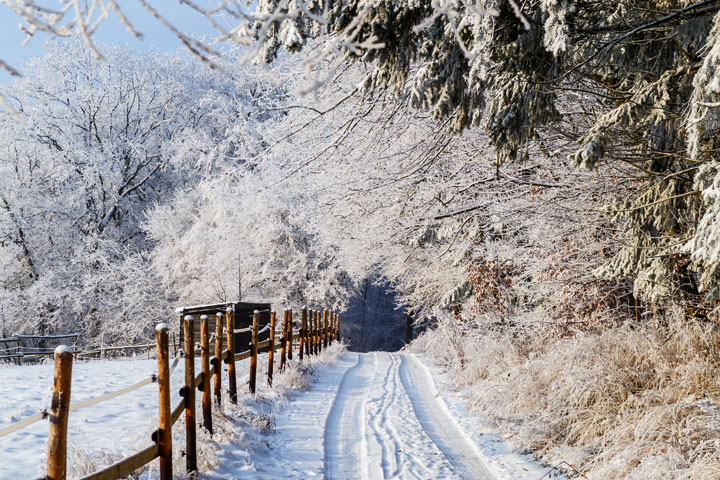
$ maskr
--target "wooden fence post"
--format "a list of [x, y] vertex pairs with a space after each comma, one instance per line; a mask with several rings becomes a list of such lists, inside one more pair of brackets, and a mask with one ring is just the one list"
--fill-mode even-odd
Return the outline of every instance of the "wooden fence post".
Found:
[[340, 328], [341, 322], [341, 318], [340, 314], [337, 314], [336, 323], [336, 330], [337, 340], [340, 341], [341, 341], [341, 332]]
[[303, 361], [304, 353], [303, 351], [305, 347], [305, 332], [307, 317], [307, 309], [304, 305], [301, 312], [301, 318], [299, 336], [299, 359], [301, 363]]
[[276, 317], [276, 312], [272, 311], [270, 314], [270, 324], [269, 341], [268, 364], [268, 385], [272, 387], [272, 382], [274, 362], [275, 331]]
[[337, 314], [336, 312], [332, 312], [332, 335], [331, 337], [334, 343], [337, 339], [336, 331], [337, 327]]
[[288, 309], [288, 327], [287, 332], [288, 340], [287, 344], [288, 352], [288, 361], [291, 361], [293, 357], [293, 313], [292, 309]]
[[313, 340], [313, 310], [309, 308], [308, 312], [306, 334], [306, 354], [309, 356], [314, 353]]
[[201, 315], [201, 358], [202, 380], [201, 386], [202, 390], [202, 401], [203, 425], [211, 435], [213, 433], [211, 405], [210, 370], [209, 333], [208, 315]]
[[252, 339], [249, 380], [249, 389], [251, 394], [255, 394], [256, 390], [257, 359], [258, 349], [258, 332], [260, 312], [255, 309], [253, 316]]
[[170, 392], [169, 351], [168, 326], [166, 323], [161, 323], [156, 326], [157, 357], [158, 369], [159, 409], [159, 428], [157, 441], [159, 448], [160, 480], [172, 480], [172, 420], [171, 415]]
[[323, 326], [323, 349], [327, 349], [328, 345], [328, 338], [329, 316], [329, 312], [327, 309], [323, 309], [323, 318], [322, 322]]
[[319, 330], [319, 326], [320, 312], [316, 310], [314, 313], [314, 352], [316, 355], [320, 353]]
[[322, 323], [323, 311], [322, 309], [317, 311], [317, 327], [318, 349], [318, 353], [322, 351], [323, 347], [322, 340]]
[[73, 351], [69, 346], [61, 345], [55, 349], [54, 358], [55, 365], [52, 401], [49, 416], [50, 425], [48, 443], [47, 480], [66, 480], [67, 454], [67, 428], [70, 403], [73, 356]]
[[185, 358], [185, 385], [183, 389], [183, 395], [185, 402], [186, 438], [186, 468], [187, 472], [197, 471], [196, 436], [195, 388], [194, 349], [195, 351], [194, 336], [194, 318], [191, 314], [184, 317], [184, 336]]
[[313, 309], [308, 309], [308, 314], [306, 326], [306, 354], [309, 356], [314, 353], [313, 346]]
[[327, 339], [327, 344], [329, 347], [332, 343], [332, 311], [328, 309], [327, 320], [327, 331], [326, 335]]
[[317, 337], [316, 339], [317, 331], [317, 311], [312, 309], [310, 317], [310, 353], [314, 355], [317, 353]]
[[319, 329], [320, 323], [319, 325], [320, 317], [320, 312], [321, 311], [317, 310], [313, 313], [315, 314], [314, 335], [314, 340], [315, 354], [318, 354], [320, 351], [320, 345], [319, 341], [320, 337], [319, 333]]
[[230, 400], [233, 404], [237, 404], [237, 382], [235, 368], [235, 339], [234, 330], [235, 326], [234, 317], [234, 311], [232, 307], [227, 307], [226, 312], [226, 323], [228, 350], [227, 362], [228, 366], [228, 384]]
[[324, 319], [326, 310], [324, 309], [320, 309], [322, 310], [319, 310], [318, 324], [319, 332], [319, 340], [320, 344], [319, 346], [321, 352], [325, 347], [324, 342]]
[[221, 404], [221, 384], [222, 364], [221, 360], [223, 351], [222, 347], [223, 343], [223, 314], [219, 311], [216, 315], [215, 342], [215, 346], [213, 362], [214, 374], [214, 395], [219, 407]]
[[308, 357], [312, 354], [312, 341], [311, 337], [312, 323], [312, 309], [309, 309], [307, 315], [305, 327], [305, 352]]
[[280, 370], [284, 370], [287, 359], [287, 324], [288, 312], [286, 308], [283, 312], [282, 337], [281, 338], [281, 347]]

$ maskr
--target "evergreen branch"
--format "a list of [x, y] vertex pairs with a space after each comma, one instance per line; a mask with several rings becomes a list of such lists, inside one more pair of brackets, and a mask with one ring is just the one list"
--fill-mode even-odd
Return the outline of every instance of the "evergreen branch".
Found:
[[[635, 34], [666, 22], [681, 16], [689, 12], [713, 3], [718, 3], [718, 0], [705, 0], [681, 9], [676, 10], [672, 13], [656, 19], [647, 23], [635, 27], [623, 34], [606, 43], [603, 48], [598, 49], [598, 51], [611, 49], [622, 41]], [[714, 7], [714, 9], [720, 8], [720, 6]]]
[[[694, 10], [716, 2], [719, 0], [705, 0], [686, 7], [682, 9], [675, 10], [671, 13], [647, 23], [633, 26], [628, 33], [630, 35], [673, 19], [679, 16], [684, 16], [692, 11], [693, 15], [701, 15], [720, 8], [719, 6], [704, 8], [698, 11]], [[590, 34], [605, 32], [621, 31], [627, 28], [629, 25], [618, 25], [616, 24], [583, 29], [578, 30], [579, 33]]]
[[684, 193], [675, 195], [654, 201], [647, 204], [642, 205], [626, 209], [621, 209], [613, 210], [607, 213], [631, 212], [639, 210], [662, 203], [668, 201], [693, 195], [701, 195], [701, 190], [694, 190]]

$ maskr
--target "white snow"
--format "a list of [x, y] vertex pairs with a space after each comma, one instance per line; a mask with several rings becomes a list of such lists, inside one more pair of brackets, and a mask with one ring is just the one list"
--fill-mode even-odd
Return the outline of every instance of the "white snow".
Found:
[[[201, 304], [199, 305], [187, 306], [177, 307], [175, 310], [176, 313], [181, 313], [186, 310], [194, 309], [198, 309], [216, 306], [217, 304]], [[232, 311], [234, 307], [230, 306], [229, 306], [225, 308], [228, 311]]]
[[[149, 384], [133, 392], [87, 408], [71, 412], [69, 416], [69, 449], [83, 455], [111, 454], [120, 457], [134, 453], [150, 443], [150, 434], [156, 428], [158, 407], [157, 400], [157, 384]], [[8, 366], [0, 368], [0, 398], [4, 399], [0, 413], [0, 429], [49, 407], [53, 382], [53, 363], [49, 362], [41, 365]], [[106, 394], [127, 386], [145, 378], [156, 370], [156, 360], [141, 360], [79, 362], [74, 365], [71, 392], [71, 404]], [[0, 439], [0, 457], [11, 461], [4, 460], [0, 473], [0, 480], [13, 480], [43, 476], [46, 461], [48, 425], [47, 421], [41, 421]], [[176, 388], [172, 388], [172, 403], [179, 401]], [[182, 381], [176, 372], [175, 382]]]
[[54, 351], [55, 355], [71, 354], [75, 351], [69, 346], [65, 345], [59, 345]]
[[[499, 479], [530, 479], [537, 480], [543, 477], [552, 467], [540, 464], [528, 455], [519, 453], [512, 445], [503, 439], [486, 420], [470, 413], [466, 407], [462, 392], [455, 389], [448, 374], [444, 372], [429, 359], [421, 355], [414, 355], [429, 371], [436, 386], [441, 392], [438, 396], [447, 412], [468, 436], [483, 457], [489, 470]], [[564, 478], [554, 474], [553, 478]]]
[[341, 479], [486, 479], [535, 480], [541, 478], [547, 470], [527, 457], [516, 452], [471, 415], [462, 405], [458, 395], [450, 392], [443, 376], [423, 359], [412, 354], [376, 352], [364, 354], [347, 353], [334, 364], [322, 367], [315, 374], [316, 381], [309, 391], [299, 394], [296, 399], [274, 413], [275, 431], [267, 437], [268, 447], [252, 452], [227, 444], [219, 455], [222, 463], [205, 478], [299, 479], [312, 478]]

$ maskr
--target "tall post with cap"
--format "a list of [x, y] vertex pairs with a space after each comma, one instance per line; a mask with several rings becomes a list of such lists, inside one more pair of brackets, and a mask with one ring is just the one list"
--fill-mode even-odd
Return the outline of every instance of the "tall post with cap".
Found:
[[185, 385], [182, 391], [185, 402], [186, 440], [186, 468], [187, 472], [192, 472], [197, 471], [196, 436], [195, 386], [194, 352], [195, 348], [194, 339], [194, 318], [191, 314], [184, 317], [184, 336], [185, 358]]

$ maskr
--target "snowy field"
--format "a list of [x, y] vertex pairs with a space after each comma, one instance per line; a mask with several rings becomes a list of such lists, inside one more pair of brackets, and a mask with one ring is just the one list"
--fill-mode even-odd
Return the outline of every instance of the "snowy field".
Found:
[[[158, 384], [152, 383], [132, 392], [96, 405], [71, 412], [69, 416], [69, 442], [71, 452], [69, 463], [73, 462], [73, 456], [84, 457], [127, 456], [150, 444], [150, 434], [157, 428], [158, 396]], [[0, 429], [49, 407], [52, 394], [53, 374], [53, 363], [41, 365], [15, 366], [0, 366], [0, 396], [3, 400], [0, 412]], [[156, 360], [138, 359], [78, 362], [73, 365], [73, 378], [70, 402], [75, 403], [115, 391], [144, 379], [157, 371]], [[48, 426], [47, 420], [43, 420], [0, 439], [0, 455], [4, 460], [0, 475], [1, 480], [12, 480], [41, 477], [45, 472]], [[173, 406], [179, 401], [178, 390], [183, 378], [182, 364], [173, 375], [172, 402]]]
[[[532, 480], [541, 478], [547, 469], [514, 451], [469, 414], [442, 374], [421, 357], [406, 353], [351, 353], [334, 346], [301, 368], [294, 367], [277, 376], [273, 389], [260, 380], [258, 398], [240, 394], [238, 407], [224, 405], [225, 414], [215, 413], [216, 433], [212, 438], [200, 431], [199, 454], [203, 478], [220, 480], [240, 478], [415, 479], [496, 479]], [[69, 436], [69, 467], [77, 476], [133, 453], [150, 444], [150, 433], [156, 428], [157, 406], [157, 384], [149, 384], [124, 396], [70, 413]], [[0, 428], [45, 409], [50, 402], [53, 365], [0, 367], [0, 396], [4, 399]], [[139, 359], [85, 362], [74, 364], [72, 397], [74, 403], [123, 388], [155, 372], [155, 360]], [[4, 458], [0, 480], [32, 479], [42, 476], [46, 459], [47, 421], [40, 422], [0, 439], [0, 457]], [[179, 401], [178, 391], [183, 379], [182, 361], [173, 375], [173, 405]], [[182, 421], [176, 425], [176, 473], [184, 469], [177, 445], [182, 445]], [[247, 361], [238, 363], [238, 386], [246, 385]], [[262, 356], [259, 362], [259, 379], [264, 380], [266, 360]], [[156, 478], [155, 466], [143, 478]]]

